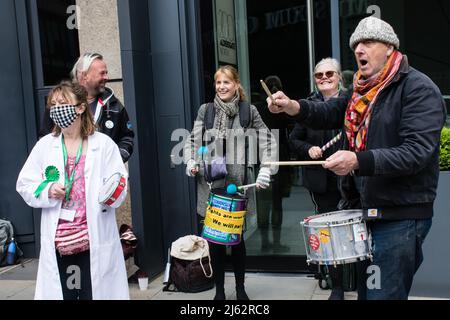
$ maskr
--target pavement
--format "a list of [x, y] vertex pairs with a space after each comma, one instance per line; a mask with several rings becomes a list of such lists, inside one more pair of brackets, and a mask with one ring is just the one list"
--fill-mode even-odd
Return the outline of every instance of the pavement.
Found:
[[[327, 300], [330, 291], [320, 289], [316, 280], [306, 275], [292, 274], [246, 273], [246, 291], [251, 300]], [[38, 262], [36, 259], [25, 260], [23, 266], [19, 265], [10, 267], [0, 268], [0, 300], [32, 300], [34, 295]], [[171, 292], [163, 292], [163, 274], [162, 274], [149, 283], [147, 290], [140, 291], [138, 283], [130, 283], [130, 296], [131, 300], [212, 300], [215, 293], [215, 289], [194, 294]], [[236, 300], [236, 295], [234, 285], [234, 277], [233, 273], [226, 273], [225, 284], [225, 289], [227, 300]], [[356, 293], [350, 292], [346, 294], [346, 299], [352, 300], [356, 299]]]
[[[302, 274], [246, 273], [246, 291], [251, 300], [301, 300], [305, 301], [312, 300], [327, 300], [331, 291], [320, 289], [316, 280], [310, 276]], [[38, 260], [34, 259], [29, 259], [24, 262], [23, 266], [20, 265], [0, 268], [0, 300], [33, 300], [35, 288]], [[167, 292], [163, 292], [163, 273], [160, 276], [152, 280], [149, 284], [147, 290], [140, 290], [137, 283], [130, 283], [130, 296], [131, 300], [212, 300], [215, 293], [215, 289], [194, 294]], [[234, 285], [234, 275], [231, 273], [226, 273], [225, 284], [225, 291], [227, 300], [236, 300], [236, 295]], [[355, 292], [345, 292], [345, 300], [356, 300], [357, 297]], [[431, 298], [411, 297], [410, 300], [428, 300]]]

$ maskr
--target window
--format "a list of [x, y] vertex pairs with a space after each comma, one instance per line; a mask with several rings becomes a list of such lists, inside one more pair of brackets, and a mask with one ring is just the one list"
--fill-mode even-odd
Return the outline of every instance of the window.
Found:
[[78, 29], [68, 27], [68, 21], [71, 17], [71, 13], [67, 13], [68, 9], [75, 4], [75, 0], [37, 0], [42, 61], [44, 84], [46, 86], [54, 85], [63, 79], [68, 79], [71, 70], [80, 53], [78, 35]]
[[425, 2], [418, 0], [398, 0], [394, 1], [380, 0], [340, 0], [341, 49], [343, 69], [357, 70], [356, 63], [352, 51], [349, 47], [349, 40], [359, 21], [363, 18], [370, 15], [374, 12], [381, 15], [381, 18], [391, 24], [399, 37], [400, 41], [400, 51], [407, 56], [411, 65], [431, 78], [440, 89], [447, 103], [447, 110], [450, 111], [450, 57], [448, 53], [450, 49], [448, 38], [450, 34], [450, 2], [442, 0], [430, 0]]

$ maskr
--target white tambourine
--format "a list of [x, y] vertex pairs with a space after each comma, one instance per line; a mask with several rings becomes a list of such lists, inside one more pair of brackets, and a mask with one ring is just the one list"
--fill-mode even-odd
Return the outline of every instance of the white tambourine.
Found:
[[100, 204], [109, 206], [113, 208], [117, 208], [123, 201], [126, 195], [126, 191], [125, 190], [127, 186], [126, 179], [123, 175], [119, 173], [114, 173], [111, 177], [107, 179], [102, 187], [101, 187], [98, 200]]

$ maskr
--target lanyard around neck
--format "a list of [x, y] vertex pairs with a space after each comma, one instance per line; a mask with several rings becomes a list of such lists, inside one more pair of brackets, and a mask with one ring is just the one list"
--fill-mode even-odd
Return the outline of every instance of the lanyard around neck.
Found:
[[68, 155], [67, 150], [65, 144], [64, 137], [62, 134], [62, 145], [64, 161], [65, 180], [66, 196], [65, 198], [67, 202], [69, 199], [70, 191], [71, 191], [74, 180], [75, 172], [76, 167], [81, 157], [83, 149], [83, 140], [82, 140], [79, 148], [78, 149], [74, 166], [71, 173], [70, 179], [69, 180], [68, 174], [67, 167], [66, 169], [68, 159]]

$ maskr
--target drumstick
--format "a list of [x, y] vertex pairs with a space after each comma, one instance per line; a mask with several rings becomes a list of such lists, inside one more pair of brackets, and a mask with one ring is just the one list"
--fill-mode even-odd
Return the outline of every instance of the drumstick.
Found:
[[321, 148], [322, 152], [324, 152], [330, 148], [338, 142], [342, 137], [342, 132], [340, 133], [325, 145]]
[[251, 184], [237, 187], [235, 184], [232, 184], [228, 185], [227, 189], [227, 193], [231, 195], [235, 195], [236, 194], [238, 190], [246, 190], [252, 187], [256, 187], [258, 185], [255, 183], [253, 184]]
[[255, 184], [251, 184], [240, 186], [237, 188], [240, 190], [244, 190], [254, 187], [258, 186], [257, 185], [257, 183], [253, 183]]
[[267, 162], [262, 165], [271, 166], [300, 166], [319, 165], [323, 165], [327, 163], [327, 161], [290, 161], [286, 162]]
[[262, 86], [268, 97], [272, 100], [273, 104], [277, 104], [275, 102], [275, 100], [272, 95], [269, 89], [263, 80], [260, 80]]

